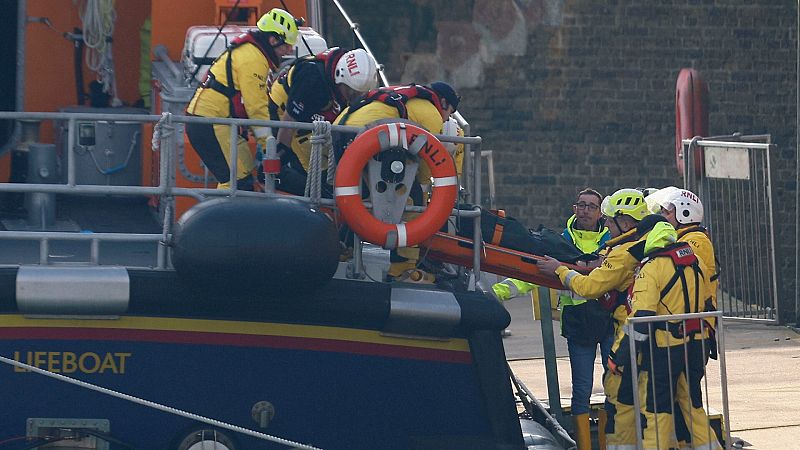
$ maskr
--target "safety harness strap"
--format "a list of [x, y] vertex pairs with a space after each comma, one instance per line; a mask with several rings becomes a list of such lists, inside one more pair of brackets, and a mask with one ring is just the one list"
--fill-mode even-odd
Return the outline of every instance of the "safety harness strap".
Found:
[[437, 94], [431, 89], [425, 86], [414, 84], [410, 84], [404, 86], [384, 87], [371, 90], [352, 103], [342, 119], [340, 123], [345, 124], [350, 115], [359, 109], [375, 101], [378, 101], [397, 109], [399, 118], [408, 119], [408, 114], [406, 104], [411, 98], [421, 98], [430, 101], [433, 105], [440, 109], [440, 100]]
[[500, 245], [500, 244], [504, 230], [504, 223], [500, 219], [506, 216], [504, 210], [498, 210], [497, 213], [498, 219], [495, 224], [494, 231], [491, 239], [490, 244], [495, 245]]

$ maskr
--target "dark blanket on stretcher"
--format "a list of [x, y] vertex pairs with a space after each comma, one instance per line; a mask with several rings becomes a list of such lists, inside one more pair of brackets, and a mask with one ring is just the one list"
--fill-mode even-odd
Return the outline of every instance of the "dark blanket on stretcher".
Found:
[[[504, 217], [490, 210], [481, 210], [481, 229], [483, 242], [501, 247], [541, 256], [547, 255], [564, 262], [574, 264], [579, 261], [589, 261], [597, 259], [596, 255], [583, 253], [560, 234], [541, 225], [536, 229], [529, 229], [514, 218], [509, 216]], [[456, 235], [471, 239], [474, 237], [474, 220], [467, 218], [457, 218], [456, 227]], [[460, 205], [458, 209], [472, 209], [472, 206]]]

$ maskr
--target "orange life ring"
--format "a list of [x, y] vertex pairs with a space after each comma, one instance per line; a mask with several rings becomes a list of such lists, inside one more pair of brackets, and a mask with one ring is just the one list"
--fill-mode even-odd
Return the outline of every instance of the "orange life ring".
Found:
[[[377, 126], [366, 131], [360, 135], [349, 145], [337, 167], [334, 188], [335, 201], [345, 220], [354, 232], [367, 241], [388, 249], [412, 246], [420, 243], [438, 231], [445, 224], [457, 199], [458, 183], [454, 161], [442, 144], [435, 136], [420, 127], [405, 123], [390, 123]], [[381, 151], [400, 146], [413, 155], [417, 155], [430, 169], [433, 179], [433, 190], [430, 202], [426, 210], [410, 221], [393, 224], [385, 223], [376, 218], [367, 210], [362, 201], [360, 192], [362, 173], [369, 159]]]
[[[683, 176], [684, 170], [683, 150], [682, 139], [689, 139], [699, 136], [709, 136], [709, 91], [708, 86], [701, 75], [697, 70], [685, 68], [680, 71], [676, 84], [676, 163], [679, 174]], [[704, 163], [702, 148], [696, 147], [693, 155], [695, 176], [700, 177], [703, 172]]]

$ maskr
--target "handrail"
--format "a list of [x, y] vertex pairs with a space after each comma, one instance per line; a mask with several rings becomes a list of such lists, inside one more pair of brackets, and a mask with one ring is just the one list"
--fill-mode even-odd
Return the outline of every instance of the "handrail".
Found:
[[[64, 112], [16, 112], [0, 111], [0, 119], [43, 120], [67, 120], [74, 119], [78, 121], [143, 122], [156, 122], [163, 117], [159, 115], [133, 114], [74, 113]], [[314, 123], [296, 122], [288, 122], [273, 120], [264, 120], [229, 118], [217, 118], [194, 116], [172, 115], [172, 122], [177, 123], [216, 124], [243, 126], [256, 126], [314, 131]], [[479, 144], [482, 139], [477, 136], [448, 136], [440, 134], [432, 133], [437, 139], [446, 142], [469, 144]], [[331, 130], [337, 132], [358, 133], [364, 130], [364, 127], [336, 125], [331, 124]]]
[[[723, 430], [725, 437], [726, 448], [731, 449], [730, 422], [728, 401], [725, 336], [725, 331], [723, 311], [710, 311], [704, 312], [636, 317], [629, 317], [624, 327], [626, 334], [631, 335], [636, 324], [646, 323], [652, 334], [654, 323], [681, 322], [682, 327], [686, 327], [686, 320], [700, 320], [700, 334], [704, 334], [709, 327], [704, 319], [714, 318], [716, 322], [716, 329], [720, 375], [721, 397], [724, 423]], [[637, 367], [637, 345], [643, 345], [635, 339], [629, 339], [630, 361], [624, 362], [631, 367]], [[640, 432], [643, 426], [641, 416], [637, 413], [635, 417], [638, 445], [642, 449], [642, 436]], [[639, 411], [641, 406], [637, 389], [633, 389], [634, 393], [634, 411]], [[631, 370], [632, 386], [638, 386], [638, 374], [637, 370]], [[652, 339], [645, 345], [649, 345], [652, 359], [652, 351], [653, 341]], [[705, 341], [701, 339], [703, 355], [706, 351]], [[708, 405], [708, 393], [706, 389], [705, 405]], [[686, 341], [684, 341], [684, 352], [686, 352]], [[709, 377], [704, 377], [707, 384]], [[689, 364], [688, 359], [684, 364]]]
[[[187, 196], [202, 201], [221, 196], [235, 196], [265, 198], [286, 198], [282, 194], [241, 191], [234, 185], [227, 189], [194, 188], [176, 187], [174, 177], [169, 176], [174, 170], [174, 160], [177, 156], [177, 140], [175, 131], [159, 133], [161, 153], [159, 164], [159, 182], [157, 186], [132, 186], [78, 185], [75, 178], [76, 130], [78, 122], [92, 121], [156, 123], [156, 128], [161, 125], [168, 126], [179, 123], [223, 124], [232, 127], [232, 136], [236, 136], [235, 128], [241, 126], [262, 126], [314, 131], [315, 125], [310, 123], [228, 118], [214, 118], [174, 115], [167, 113], [160, 115], [46, 112], [0, 112], [0, 119], [31, 120], [59, 120], [67, 122], [67, 183], [54, 184], [0, 183], [0, 192], [11, 192], [95, 195], [158, 196], [169, 206], [175, 196]], [[165, 215], [160, 234], [134, 235], [127, 233], [100, 233], [81, 235], [77, 233], [60, 233], [49, 231], [23, 232], [0, 231], [0, 239], [27, 239], [40, 241], [41, 264], [49, 264], [46, 252], [47, 240], [72, 240], [98, 242], [111, 240], [120, 241], [151, 242], [159, 244], [156, 269], [166, 269], [168, 262], [164, 247], [172, 238], [172, 211], [168, 210]], [[452, 213], [475, 219], [474, 256], [477, 282], [479, 274], [481, 240], [480, 229], [480, 210], [466, 211], [454, 209]], [[474, 145], [480, 149], [481, 137], [463, 137], [434, 134], [441, 141]], [[299, 201], [335, 208], [335, 201], [331, 199], [296, 196]], [[358, 133], [364, 131], [362, 127], [330, 125], [328, 132]], [[232, 174], [236, 169], [238, 146], [232, 145], [231, 166]], [[420, 206], [409, 206], [405, 209], [410, 212], [420, 212], [426, 209]], [[476, 164], [474, 171], [476, 179], [480, 179], [480, 164]], [[370, 204], [366, 201], [365, 206], [369, 208]]]

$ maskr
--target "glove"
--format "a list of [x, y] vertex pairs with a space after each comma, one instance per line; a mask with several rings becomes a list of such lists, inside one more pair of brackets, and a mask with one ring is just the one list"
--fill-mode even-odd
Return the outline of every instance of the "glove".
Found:
[[622, 339], [616, 351], [610, 351], [609, 356], [607, 363], [608, 370], [617, 375], [621, 375], [625, 366], [627, 366], [630, 362], [630, 351], [629, 336], [625, 335]]
[[296, 167], [301, 167], [299, 160], [296, 155], [290, 147], [278, 141], [277, 146], [277, 153], [280, 159], [281, 165], [285, 165], [294, 166], [296, 163]]
[[615, 375], [620, 376], [622, 375], [623, 367], [619, 365], [614, 361], [613, 353], [611, 354], [610, 354], [607, 360], [607, 368], [611, 373]]

